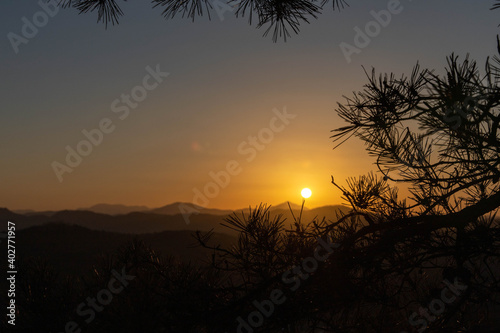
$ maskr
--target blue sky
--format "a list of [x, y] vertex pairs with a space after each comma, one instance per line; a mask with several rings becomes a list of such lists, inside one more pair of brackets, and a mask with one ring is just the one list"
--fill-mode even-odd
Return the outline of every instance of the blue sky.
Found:
[[[23, 17], [31, 21], [40, 8], [36, 1], [3, 0], [0, 6], [2, 37], [0, 56], [2, 63], [0, 97], [2, 101], [0, 131], [1, 176], [0, 205], [13, 209], [57, 209], [82, 207], [101, 202], [158, 206], [175, 201], [192, 201], [194, 188], [202, 189], [211, 180], [209, 173], [224, 170], [228, 161], [237, 160], [242, 169], [209, 203], [209, 207], [236, 208], [266, 202], [299, 201], [300, 189], [307, 186], [313, 189], [310, 206], [339, 203], [340, 193], [329, 184], [330, 174], [339, 179], [368, 173], [373, 167], [360, 142], [353, 141], [334, 151], [329, 130], [344, 125], [335, 113], [336, 104], [367, 82], [361, 65], [382, 72], [409, 73], [417, 61], [425, 68], [433, 68], [440, 73], [452, 51], [464, 57], [467, 53], [482, 66], [487, 56], [495, 55], [500, 12], [489, 10], [494, 1], [401, 1], [401, 10], [348, 64], [339, 45], [343, 42], [354, 44], [355, 26], [363, 29], [373, 18], [371, 12], [387, 9], [389, 1], [349, 1], [350, 7], [335, 13], [330, 8], [286, 42], [273, 43], [270, 37], [262, 37], [263, 31], [226, 12], [223, 22], [215, 15], [210, 22], [206, 17], [192, 21], [185, 19], [164, 20], [160, 8], [152, 9], [149, 2], [119, 2], [125, 13], [118, 26], [105, 27], [96, 22], [96, 14], [78, 15], [74, 9], [61, 10], [15, 53], [8, 36], [9, 32], [22, 35]], [[115, 127], [71, 173], [64, 173], [60, 182], [51, 164], [55, 161], [65, 164], [66, 146], [75, 147], [83, 139], [82, 130], [92, 130], [105, 118], [113, 119]], [[110, 104], [142, 83], [148, 67], [158, 66], [169, 74], [122, 122], [111, 109]], [[272, 109], [284, 109], [297, 116], [248, 163], [236, 147], [267, 126], [274, 115]]]

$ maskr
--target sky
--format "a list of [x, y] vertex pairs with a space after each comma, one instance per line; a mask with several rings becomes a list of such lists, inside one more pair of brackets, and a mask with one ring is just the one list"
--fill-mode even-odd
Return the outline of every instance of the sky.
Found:
[[[453, 52], [463, 58], [467, 53], [482, 66], [486, 57], [495, 55], [500, 11], [489, 11], [493, 1], [444, 0], [439, 2], [402, 0], [390, 17], [348, 61], [340, 45], [355, 45], [356, 28], [364, 31], [368, 23], [375, 20], [373, 13], [388, 9], [393, 1], [348, 0], [350, 6], [335, 12], [328, 5], [318, 19], [302, 26], [299, 34], [276, 43], [244, 18], [235, 18], [231, 11], [219, 16], [197, 18], [194, 22], [180, 18], [166, 20], [148, 1], [118, 2], [125, 13], [118, 25], [108, 27], [96, 22], [96, 13], [80, 15], [73, 9], [62, 9], [50, 16], [39, 13], [43, 10], [37, 1], [3, 0], [0, 4], [0, 25], [3, 37], [0, 43], [0, 98], [2, 102], [0, 110], [0, 208], [43, 210], [74, 209], [100, 203], [116, 203], [157, 207], [178, 201], [194, 203], [213, 208], [235, 209], [264, 203], [277, 204], [285, 201], [300, 202], [300, 189], [310, 187], [313, 195], [305, 203], [311, 207], [341, 203], [341, 193], [330, 182], [332, 174], [338, 183], [344, 184], [347, 177], [363, 175], [374, 169], [373, 159], [368, 156], [361, 141], [354, 139], [334, 150], [330, 131], [346, 124], [335, 114], [337, 104], [367, 83], [362, 66], [382, 73], [409, 74], [418, 60], [422, 67], [442, 72], [448, 56]], [[35, 32], [24, 26], [35, 19], [39, 25]], [[22, 42], [12, 42], [13, 34], [26, 38]]]

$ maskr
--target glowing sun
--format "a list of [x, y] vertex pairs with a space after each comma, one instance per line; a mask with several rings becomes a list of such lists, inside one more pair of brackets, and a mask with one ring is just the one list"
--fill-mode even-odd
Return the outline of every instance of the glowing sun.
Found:
[[312, 191], [308, 188], [304, 188], [303, 190], [302, 188], [301, 194], [304, 199], [305, 199], [309, 198], [312, 194]]

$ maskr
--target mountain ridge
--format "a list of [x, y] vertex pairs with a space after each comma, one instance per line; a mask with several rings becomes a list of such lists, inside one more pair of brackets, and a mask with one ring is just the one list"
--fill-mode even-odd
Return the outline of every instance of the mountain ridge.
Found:
[[[194, 209], [185, 211], [182, 215], [180, 210], [176, 215], [176, 203], [162, 207], [158, 210], [141, 211], [118, 215], [111, 215], [91, 211], [77, 210], [62, 210], [45, 215], [40, 213], [18, 214], [5, 208], [0, 208], [0, 220], [16, 222], [16, 230], [23, 229], [52, 222], [56, 222], [85, 227], [93, 230], [115, 232], [129, 234], [140, 234], [156, 232], [179, 230], [198, 231], [211, 231], [232, 234], [231, 230], [221, 225], [230, 214], [248, 214], [250, 208], [233, 211], [228, 210], [198, 209], [199, 206], [186, 206]], [[335, 205], [303, 210], [301, 215], [299, 210], [294, 208], [293, 213], [288, 209], [270, 207], [269, 212], [272, 216], [281, 215], [291, 223], [300, 216], [303, 223], [308, 223], [314, 219], [324, 217], [328, 220], [336, 220], [336, 212], [340, 211], [345, 212], [349, 211], [347, 207]], [[0, 226], [0, 231], [6, 230], [6, 224]]]
[[[134, 212], [145, 212], [156, 213], [166, 215], [171, 215], [182, 214], [186, 209], [191, 210], [195, 210], [201, 213], [219, 215], [226, 215], [233, 212], [248, 211], [248, 207], [236, 209], [208, 208], [204, 207], [188, 202], [182, 202], [178, 201], [160, 207], [152, 208], [142, 205], [134, 205], [114, 204], [100, 203], [87, 207], [72, 209], [51, 210], [37, 211], [30, 209], [25, 209], [9, 210], [12, 212], [17, 214], [30, 216], [33, 215], [42, 215], [51, 216], [61, 211], [91, 211], [97, 213], [111, 215], [123, 215]], [[271, 210], [282, 209], [289, 210], [289, 205], [294, 210], [300, 210], [302, 205], [287, 201], [274, 205], [269, 205]], [[313, 208], [303, 207], [304, 211], [308, 210], [341, 205], [327, 205]]]
[[101, 213], [111, 215], [121, 215], [126, 214], [132, 212], [147, 211], [152, 209], [148, 207], [140, 205], [134, 205], [112, 204], [101, 203], [85, 208], [80, 208], [76, 210], [88, 211], [92, 211], [97, 213]]

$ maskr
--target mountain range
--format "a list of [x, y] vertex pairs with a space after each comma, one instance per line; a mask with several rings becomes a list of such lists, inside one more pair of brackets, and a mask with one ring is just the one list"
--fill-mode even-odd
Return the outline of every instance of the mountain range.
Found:
[[[247, 215], [250, 208], [235, 210], [226, 210], [200, 207], [191, 203], [176, 202], [162, 207], [151, 209], [145, 206], [135, 206], [100, 204], [91, 207], [75, 210], [49, 211], [38, 212], [30, 211], [21, 211], [25, 213], [11, 211], [6, 208], [0, 208], [0, 220], [15, 222], [17, 230], [53, 222], [82, 226], [89, 229], [130, 234], [141, 234], [167, 231], [194, 230], [208, 231], [212, 230], [221, 233], [234, 233], [229, 229], [220, 225], [230, 214]], [[336, 220], [338, 211], [347, 212], [349, 208], [339, 205], [309, 209], [304, 207], [302, 214], [302, 221], [308, 223], [315, 218]], [[271, 216], [282, 215], [291, 225], [300, 214], [301, 205], [291, 204], [292, 213], [286, 202], [269, 208]], [[0, 226], [0, 230], [6, 230], [6, 224]]]
[[[163, 255], [172, 256], [182, 261], [201, 264], [212, 254], [209, 250], [199, 247], [192, 233], [197, 230], [204, 232], [213, 231], [213, 244], [229, 246], [237, 241], [237, 232], [221, 225], [230, 214], [248, 215], [250, 208], [235, 210], [210, 209], [187, 203], [176, 202], [162, 207], [152, 209], [144, 206], [132, 206], [101, 204], [86, 208], [75, 210], [49, 211], [37, 212], [30, 210], [12, 212], [6, 208], [0, 208], [0, 221], [13, 221], [16, 225], [16, 239], [19, 243], [17, 254], [20, 262], [41, 258], [61, 272], [79, 275], [90, 272], [101, 256], [112, 253], [120, 247], [130, 243], [134, 239], [140, 239]], [[306, 224], [316, 217], [336, 220], [336, 212], [349, 210], [342, 206], [326, 206], [313, 209], [303, 208], [302, 219]], [[293, 226], [294, 220], [300, 215], [301, 205], [291, 204], [292, 213], [287, 203], [269, 207], [270, 216], [282, 215], [286, 220], [285, 227]], [[2, 223], [0, 231], [5, 232], [8, 223]]]

